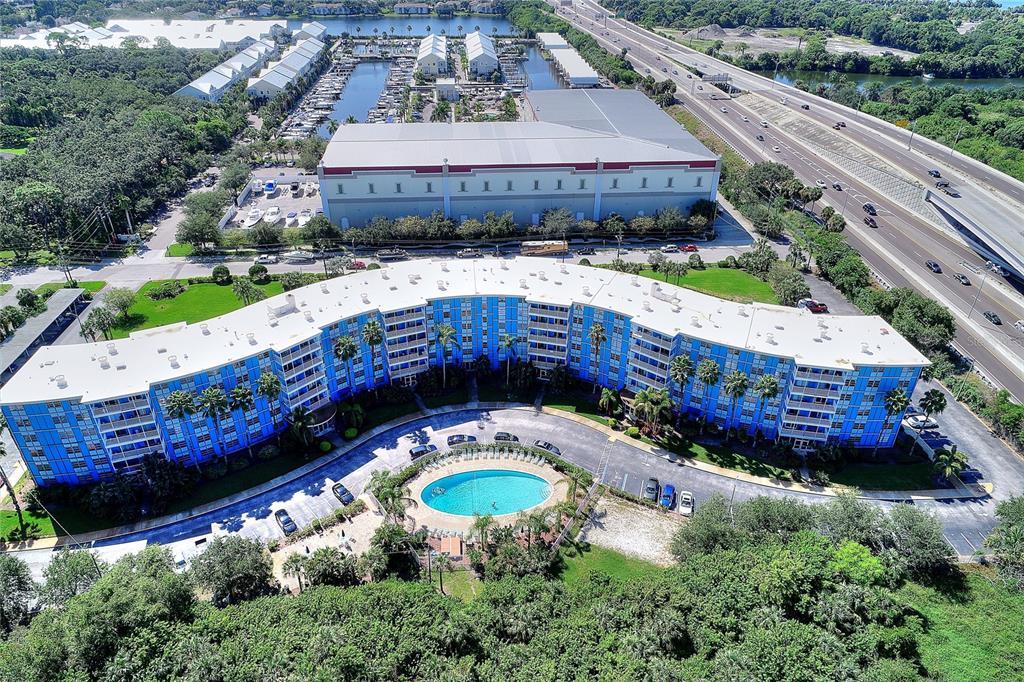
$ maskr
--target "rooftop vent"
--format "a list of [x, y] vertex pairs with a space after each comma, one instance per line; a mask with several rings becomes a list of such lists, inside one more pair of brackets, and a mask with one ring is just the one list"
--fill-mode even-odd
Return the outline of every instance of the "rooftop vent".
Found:
[[568, 274], [567, 266], [563, 263], [560, 266], [560, 272], [563, 274]]
[[416, 284], [418, 279], [418, 276], [414, 274], [409, 274], [408, 278], [411, 285], [412, 284]]
[[642, 305], [643, 309], [648, 312], [653, 311], [653, 308], [650, 302], [645, 300]]
[[168, 360], [172, 368], [176, 368], [180, 367], [177, 356], [175, 355], [168, 356]]
[[327, 283], [323, 281], [320, 285], [321, 292], [326, 294], [329, 293], [329, 289]]
[[68, 384], [65, 375], [59, 374], [52, 379], [56, 384], [58, 388], [66, 388]]
[[824, 319], [818, 318], [817, 322], [817, 326], [822, 329], [827, 329], [827, 325]]
[[256, 344], [255, 333], [251, 332], [250, 332], [246, 334], [246, 337], [251, 346]]
[[440, 264], [441, 271], [448, 272], [448, 266], [447, 261], [441, 261]]
[[526, 289], [528, 288], [526, 279], [520, 279], [520, 288]]
[[167, 348], [165, 347], [158, 347], [157, 349], [157, 353], [159, 354], [163, 354], [167, 352]]
[[639, 286], [639, 282], [638, 277], [634, 275], [635, 276], [632, 276], [630, 281], [633, 286]]
[[700, 327], [699, 318], [697, 315], [693, 315], [692, 317], [691, 315], [691, 325], [695, 327]]
[[446, 281], [438, 279], [436, 283], [439, 290], [445, 290], [445, 282]]
[[869, 349], [869, 344], [866, 342], [861, 342], [860, 346], [861, 348], [861, 352], [864, 353], [868, 354], [870, 352]]
[[210, 330], [209, 329], [208, 324], [202, 323], [201, 325], [200, 323], [200, 328], [204, 336], [210, 334]]
[[887, 335], [889, 334], [889, 330], [886, 328], [880, 328], [880, 331], [882, 335]]
[[107, 356], [99, 356], [98, 360], [102, 369], [108, 369], [110, 366]]
[[826, 329], [822, 329], [818, 337], [822, 340], [827, 340], [829, 339], [827, 331], [827, 327]]
[[766, 334], [766, 341], [771, 345], [776, 345], [775, 339], [774, 338], [774, 334], [770, 332]]
[[583, 286], [582, 291], [583, 295], [585, 296], [589, 296], [591, 295], [589, 286]]
[[116, 344], [112, 342], [106, 344], [107, 349], [109, 354], [113, 355], [117, 355], [117, 351]]
[[502, 270], [509, 270], [507, 261], [503, 260], [501, 261], [500, 262], [500, 266]]
[[368, 294], [364, 292], [364, 293], [361, 294], [361, 299], [364, 304], [369, 304], [370, 300]]
[[748, 312], [746, 308], [742, 306], [741, 305], [738, 309], [738, 315], [743, 317], [747, 317], [748, 316]]
[[541, 271], [542, 272], [539, 272], [538, 276], [541, 281], [547, 281], [547, 278], [545, 272]]
[[307, 322], [312, 322], [314, 319], [312, 312], [308, 310], [307, 309], [304, 313], [304, 316]]
[[382, 279], [387, 280], [389, 279], [389, 275], [387, 269], [382, 269], [381, 274]]

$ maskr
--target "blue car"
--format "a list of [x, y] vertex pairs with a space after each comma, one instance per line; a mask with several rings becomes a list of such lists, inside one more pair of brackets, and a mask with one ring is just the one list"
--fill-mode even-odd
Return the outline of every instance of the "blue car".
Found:
[[275, 181], [267, 181], [264, 185], [264, 193], [269, 196], [275, 194], [277, 186]]
[[675, 499], [675, 490], [673, 484], [666, 484], [663, 489], [659, 504], [664, 507], [670, 510], [674, 507]]

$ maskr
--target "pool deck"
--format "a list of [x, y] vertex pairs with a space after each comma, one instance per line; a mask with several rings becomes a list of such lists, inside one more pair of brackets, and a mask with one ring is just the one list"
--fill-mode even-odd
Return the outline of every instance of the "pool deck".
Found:
[[[523, 511], [552, 506], [565, 499], [569, 489], [569, 482], [564, 476], [548, 465], [508, 458], [504, 455], [479, 452], [449, 460], [440, 465], [423, 471], [409, 482], [409, 496], [415, 503], [407, 509], [406, 514], [416, 528], [436, 529], [459, 532], [468, 536], [475, 517], [445, 513], [431, 508], [421, 500], [424, 488], [441, 478], [458, 473], [487, 470], [504, 470], [528, 473], [544, 479], [551, 487], [551, 495], [541, 503]], [[493, 516], [496, 526], [514, 525], [521, 512]]]

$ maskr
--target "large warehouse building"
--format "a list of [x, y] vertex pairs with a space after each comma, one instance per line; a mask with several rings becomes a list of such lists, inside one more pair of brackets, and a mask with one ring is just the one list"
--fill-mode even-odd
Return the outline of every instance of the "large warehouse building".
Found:
[[[888, 412], [885, 396], [895, 389], [909, 396], [928, 360], [878, 316], [820, 315], [777, 305], [735, 303], [663, 283], [618, 272], [536, 258], [455, 261], [415, 260], [313, 284], [195, 325], [181, 323], [132, 333], [130, 338], [89, 344], [48, 346], [39, 349], [0, 391], [3, 415], [32, 476], [38, 484], [91, 482], [138, 469], [144, 456], [152, 454], [185, 464], [205, 461], [264, 442], [286, 427], [286, 415], [299, 406], [315, 412], [315, 434], [332, 427], [335, 400], [393, 382], [410, 382], [428, 367], [472, 362], [483, 355], [498, 369], [508, 357], [530, 362], [543, 374], [563, 364], [571, 375], [630, 392], [668, 388], [673, 405], [721, 425], [784, 440], [803, 451], [825, 441], [866, 448], [892, 445], [903, 415]], [[722, 378], [737, 370], [751, 377], [748, 391], [735, 400], [719, 382], [705, 386], [694, 378], [681, 385], [669, 379], [669, 363], [678, 356], [717, 363]], [[167, 408], [213, 387], [230, 395], [236, 387], [250, 390], [254, 400], [236, 405], [217, 418]], [[774, 375], [781, 388], [776, 396], [762, 401], [752, 388], [761, 375]], [[353, 360], [340, 360], [332, 350], [341, 336], [351, 336], [359, 348]], [[384, 329], [384, 342], [372, 348], [363, 341], [362, 330], [372, 320]], [[446, 352], [435, 341], [441, 324], [454, 326], [456, 342]], [[590, 331], [599, 322], [606, 332], [596, 347]], [[277, 378], [279, 392], [260, 389]], [[516, 339], [513, 350], [502, 344], [505, 338]]]
[[531, 91], [525, 96], [535, 121], [491, 123], [352, 124], [340, 127], [331, 140], [318, 169], [324, 214], [341, 228], [363, 226], [376, 216], [397, 217], [413, 214], [428, 215], [436, 210], [455, 220], [480, 219], [488, 212], [512, 212], [518, 224], [537, 224], [547, 209], [566, 207], [580, 219], [601, 220], [613, 212], [627, 218], [652, 214], [671, 205], [685, 211], [700, 199], [715, 200], [720, 170], [719, 159], [644, 95], [634, 90]]

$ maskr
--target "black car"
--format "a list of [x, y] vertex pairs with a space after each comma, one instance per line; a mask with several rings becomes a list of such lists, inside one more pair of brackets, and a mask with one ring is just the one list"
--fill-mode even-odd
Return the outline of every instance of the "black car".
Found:
[[1002, 321], [998, 314], [992, 311], [985, 311], [983, 314], [986, 319], [995, 325], [1002, 325]]
[[510, 433], [501, 431], [495, 434], [494, 439], [497, 442], [518, 442], [519, 438], [515, 435]]
[[413, 461], [426, 455], [437, 451], [437, 447], [432, 444], [421, 444], [410, 449], [410, 455]]
[[962, 273], [956, 273], [953, 277], [961, 283], [962, 285], [969, 286], [971, 285], [971, 280], [967, 276]]
[[877, 228], [878, 226], [874, 218], [870, 216], [864, 216], [863, 222], [870, 227]]
[[759, 141], [764, 141], [764, 137], [762, 134], [758, 134], [755, 138]]
[[478, 440], [475, 436], [463, 434], [454, 434], [447, 437], [447, 443], [449, 447], [461, 444], [475, 442]]
[[873, 204], [869, 203], [865, 203], [862, 207], [865, 212], [871, 215], [877, 215], [877, 211]]
[[299, 529], [286, 510], [281, 509], [274, 513], [275, 520], [285, 535], [290, 535]]
[[548, 451], [555, 455], [560, 455], [561, 453], [560, 449], [554, 445], [546, 441], [540, 440], [536, 440], [533, 444], [537, 447]]
[[582, 247], [577, 250], [577, 255], [595, 255], [597, 250], [592, 247]]
[[933, 273], [940, 274], [942, 271], [941, 265], [933, 260], [928, 260], [925, 264]]
[[355, 500], [352, 494], [342, 483], [338, 482], [332, 486], [332, 492], [342, 504], [346, 505], [351, 503]]
[[929, 175], [934, 178], [940, 178], [941, 174], [939, 170], [935, 169], [930, 169], [928, 172]]
[[809, 108], [810, 108], [808, 104], [802, 104], [801, 103], [800, 108], [804, 110], [809, 110]]
[[652, 502], [657, 502], [658, 500], [660, 489], [660, 485], [658, 479], [654, 478], [649, 478], [644, 485], [642, 496], [643, 499]]
[[833, 189], [837, 191], [842, 191], [843, 189], [842, 185], [838, 182], [833, 182], [832, 185]]

